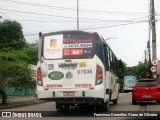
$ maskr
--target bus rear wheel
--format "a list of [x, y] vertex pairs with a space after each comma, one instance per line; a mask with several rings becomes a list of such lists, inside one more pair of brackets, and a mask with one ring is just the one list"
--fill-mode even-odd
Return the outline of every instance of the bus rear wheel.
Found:
[[67, 106], [63, 104], [56, 103], [56, 108], [57, 112], [65, 112], [69, 111], [69, 106]]
[[108, 100], [105, 104], [104, 102], [104, 107], [103, 105], [104, 111], [109, 111], [109, 102]]
[[136, 100], [132, 99], [132, 104], [135, 105], [136, 104]]
[[118, 99], [114, 99], [116, 100], [113, 100], [113, 105], [117, 105], [117, 103]]
[[160, 104], [160, 100], [156, 100], [157, 103]]

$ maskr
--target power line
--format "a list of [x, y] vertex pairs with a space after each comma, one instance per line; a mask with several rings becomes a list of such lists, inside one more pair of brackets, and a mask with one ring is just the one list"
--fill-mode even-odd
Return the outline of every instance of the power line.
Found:
[[[148, 15], [145, 16], [139, 17], [134, 18], [136, 17], [130, 19], [124, 20], [105, 20], [98, 19], [97, 21], [96, 20], [92, 21], [86, 21], [87, 22], [96, 22], [100, 22], [100, 20], [101, 20], [102, 23], [103, 21], [106, 22], [104, 21], [109, 21], [118, 22], [116, 21], [124, 22], [122, 21], [127, 22], [131, 21], [132, 23], [132, 20], [142, 19], [143, 18], [147, 18], [148, 20]], [[35, 18], [49, 19], [49, 20], [51, 19], [47, 17], [33, 16], [32, 15], [32, 19], [34, 17]], [[24, 18], [24, 15], [17, 14], [13, 13], [10, 13], [6, 12], [8, 13], [4, 12], [2, 13], [13, 15], [23, 16]], [[83, 21], [81, 19], [81, 23], [82, 22], [85, 22], [83, 19]], [[26, 15], [29, 17], [31, 16]], [[59, 21], [58, 19], [57, 21]], [[39, 20], [40, 19], [38, 19], [38, 20]]]
[[[26, 5], [31, 5], [37, 7], [44, 7], [50, 9], [55, 9], [56, 8], [58, 10], [66, 10], [73, 11], [77, 10], [74, 8], [70, 8], [62, 7], [47, 5], [43, 4], [39, 4], [26, 2], [22, 2], [14, 0], [0, 0], [0, 1], [4, 2], [3, 1], [7, 2], [5, 1], [9, 2], [13, 2], [12, 3], [23, 5], [21, 4]], [[110, 14], [118, 14], [123, 15], [121, 14], [130, 15], [143, 15], [148, 13], [135, 13], [121, 12], [116, 12], [102, 11], [90, 10], [84, 9], [80, 9], [78, 10], [83, 12], [90, 13], [94, 13], [98, 14], [96, 13], [103, 14], [107, 14], [105, 13]]]
[[[118, 22], [116, 23], [127, 22], [137, 22], [133, 20], [137, 20], [138, 21], [140, 19], [146, 19], [147, 18], [148, 20], [148, 16], [144, 16], [142, 17], [138, 17], [130, 19], [124, 20], [93, 20], [95, 21], [91, 20], [80, 20], [81, 23], [95, 23], [104, 22], [102, 23], [106, 22], [115, 23]], [[32, 16], [32, 18], [35, 17], [33, 18], [38, 18], [38, 19], [39, 20], [33, 19], [12, 19], [13, 20], [21, 22], [67, 22], [65, 23], [70, 22], [75, 22], [75, 20], [66, 20], [68, 21], [60, 20], [50, 20], [51, 19], [49, 18], [37, 16]], [[17, 15], [17, 14], [11, 13], [5, 13], [6, 14]], [[39, 18], [47, 19], [50, 19], [48, 20], [40, 20]], [[24, 18], [24, 15], [19, 15], [19, 13], [18, 16], [23, 16]], [[2, 18], [2, 19], [6, 20], [3, 18]], [[4, 15], [4, 11], [3, 13]], [[30, 18], [30, 16], [28, 17]]]
[[99, 29], [108, 28], [121, 26], [134, 24], [147, 22], [149, 21], [135, 21], [137, 22], [128, 23], [120, 24], [107, 26], [94, 27], [86, 28], [82, 29], [82, 30], [95, 29]]
[[[141, 21], [137, 22], [138, 21], [135, 22], [122, 24], [119, 24], [107, 26], [103, 26], [97, 27], [99, 26], [95, 27], [90, 27], [82, 28], [82, 30], [96, 29], [102, 29], [106, 28], [117, 27], [126, 25], [130, 25], [135, 24], [149, 22], [147, 21]], [[38, 35], [38, 31], [37, 33], [32, 33], [26, 34], [23, 36], [33, 36]], [[52, 30], [47, 30], [50, 31]]]
[[[10, 13], [10, 11], [6, 12], [3, 12], [3, 14], [6, 13], [4, 14], [15, 15], [13, 16], [17, 15], [19, 18], [20, 16], [23, 17], [27, 17], [25, 16], [30, 17], [32, 17], [30, 15], [22, 14], [24, 15], [17, 13], [16, 15], [16, 11], [15, 13]], [[42, 19], [46, 19], [50, 20], [50, 17], [46, 17], [38, 16], [32, 16], [33, 19], [34, 18], [38, 18], [38, 21], [40, 17]]]
[[[0, 9], [6, 11], [16, 12], [28, 14], [31, 14], [44, 16], [55, 17], [66, 18], [77, 19], [74, 17], [62, 16], [58, 16], [51, 14], [45, 14], [41, 13], [29, 12], [24, 11], [14, 10], [1, 8]], [[107, 20], [99, 19], [91, 19], [85, 18], [81, 18], [79, 19], [90, 20], [98, 20], [105, 21]]]
[[[0, 14], [1, 12], [6, 18], [7, 16], [8, 20], [11, 20], [9, 17], [2, 12], [0, 10]], [[22, 29], [26, 32], [27, 32], [29, 31], [24, 28]], [[3, 18], [2, 17], [2, 19], [3, 19]]]
[[[37, 20], [31, 19], [26, 20], [28, 19], [9, 19], [12, 20], [24, 22], [57, 22], [55, 23], [60, 22], [76, 22], [74, 21], [54, 21], [56, 20], [50, 21]], [[111, 23], [116, 22], [120, 22], [118, 23], [123, 22], [135, 22], [137, 21], [125, 20], [98, 20], [100, 21], [96, 20], [98, 21], [79, 21], [82, 22], [90, 23], [103, 22], [113, 22]], [[7, 20], [3, 18], [1, 18], [4, 20]]]
[[64, 4], [75, 1], [73, 0], [55, 0], [51, 1], [46, 1], [42, 2], [39, 3], [44, 4], [45, 3], [46, 5], [46, 3], [47, 2], [47, 4], [48, 4], [52, 5], [50, 4], [60, 4], [60, 5]]
[[13, 10], [0, 8], [2, 10], [14, 12], [24, 13], [27, 14], [31, 14], [44, 16], [57, 17], [64, 18], [68, 18], [77, 19], [74, 17], [68, 17], [64, 16], [66, 17], [62, 16], [58, 16], [49, 14], [38, 13], [32, 12], [21, 11], [17, 10]]
[[76, 10], [73, 8], [60, 7], [48, 5], [43, 4], [31, 3], [27, 2], [23, 2], [12, 0], [0, 0], [0, 1], [4, 2], [2, 1], [8, 2], [12, 2], [13, 3], [23, 5], [21, 4], [26, 5], [31, 5], [37, 7], [44, 7], [50, 9], [56, 9], [54, 8], [61, 10]]

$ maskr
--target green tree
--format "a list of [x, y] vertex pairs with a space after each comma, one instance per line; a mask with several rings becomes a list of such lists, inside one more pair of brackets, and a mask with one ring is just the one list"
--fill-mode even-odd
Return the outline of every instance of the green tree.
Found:
[[118, 79], [123, 79], [123, 78], [126, 73], [127, 67], [126, 68], [126, 63], [124, 62], [120, 59], [118, 62], [119, 62], [119, 68], [117, 76], [120, 78]]
[[36, 65], [38, 60], [38, 43], [36, 42], [37, 43], [27, 44], [26, 50], [25, 48], [24, 51], [26, 52], [28, 59], [27, 60], [29, 64], [32, 64]]
[[31, 44], [27, 44], [25, 48], [23, 49], [18, 50], [14, 50], [11, 48], [5, 48], [0, 50], [1, 54], [0, 53], [0, 57], [7, 61], [15, 61], [19, 60], [24, 61], [29, 64], [33, 64], [36, 65], [38, 60], [38, 45], [37, 43], [33, 43]]
[[139, 79], [140, 78], [144, 78], [149, 77], [148, 75], [149, 73], [148, 72], [149, 66], [148, 68], [148, 63], [140, 61], [139, 62], [136, 66], [131, 67], [127, 67], [125, 76], [131, 75], [135, 76]]
[[12, 21], [6, 20], [2, 22], [0, 22], [0, 44], [1, 42], [0, 47], [0, 49], [6, 48], [10, 47], [17, 50], [17, 49], [21, 49], [25, 47], [26, 43], [26, 42], [23, 35], [22, 28], [21, 24], [15, 21]]
[[33, 70], [31, 69], [29, 64], [25, 61], [28, 57], [25, 51], [19, 50], [20, 51], [11, 50], [7, 52], [7, 50], [4, 51], [6, 52], [2, 51], [0, 53], [0, 87], [0, 92], [2, 100], [2, 104], [6, 104], [7, 95], [5, 90], [6, 90], [7, 87], [15, 87], [16, 89], [20, 89], [22, 88], [26, 90], [35, 87], [35, 81], [33, 79]]
[[15, 21], [11, 21], [5, 20], [7, 21], [0, 22], [0, 67], [0, 96], [2, 99], [2, 104], [6, 104], [7, 99], [6, 88], [9, 87], [14, 87], [17, 89], [22, 89], [20, 88], [27, 89], [34, 88], [35, 86], [35, 81], [34, 81], [32, 76], [33, 72], [31, 69], [29, 64], [31, 64], [36, 63], [37, 51], [37, 46], [35, 45], [27, 45], [23, 35], [22, 28], [21, 24]]
[[140, 60], [137, 66], [137, 74], [139, 78], [146, 78], [147, 76], [147, 69], [148, 69], [145, 63], [144, 62], [140, 62]]
[[119, 65], [118, 64], [119, 67], [117, 75], [119, 79], [120, 89], [122, 89], [123, 85], [123, 79], [126, 74], [127, 69], [126, 65], [125, 61], [124, 63], [121, 59], [118, 61]]

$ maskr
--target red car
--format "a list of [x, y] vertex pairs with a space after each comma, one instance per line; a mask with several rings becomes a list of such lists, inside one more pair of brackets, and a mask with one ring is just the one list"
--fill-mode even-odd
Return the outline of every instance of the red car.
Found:
[[136, 104], [137, 101], [156, 101], [159, 105], [160, 103], [160, 87], [157, 82], [156, 80], [150, 79], [140, 79], [142, 80], [138, 80], [133, 88], [132, 93], [132, 104]]

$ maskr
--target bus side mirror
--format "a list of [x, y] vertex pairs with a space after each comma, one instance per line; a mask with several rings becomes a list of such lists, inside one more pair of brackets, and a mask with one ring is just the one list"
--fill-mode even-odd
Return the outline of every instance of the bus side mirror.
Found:
[[40, 69], [41, 67], [41, 75], [42, 77], [46, 77], [47, 75], [48, 70], [47, 69], [47, 63], [42, 63]]

